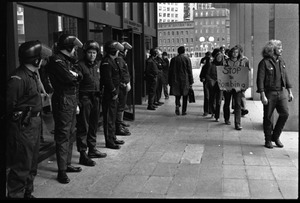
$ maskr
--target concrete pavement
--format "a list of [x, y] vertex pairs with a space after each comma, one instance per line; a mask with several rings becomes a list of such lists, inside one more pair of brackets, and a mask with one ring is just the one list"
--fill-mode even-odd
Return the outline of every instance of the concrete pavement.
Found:
[[262, 127], [262, 104], [258, 101], [247, 100], [249, 114], [242, 118], [242, 131], [234, 130], [233, 113], [230, 118], [232, 125], [224, 125], [223, 110], [221, 114], [220, 121], [216, 122], [209, 117], [203, 117], [203, 95], [202, 86], [198, 78], [199, 70], [193, 69], [195, 77], [195, 83], [194, 88], [196, 96], [196, 103], [188, 104], [187, 116], [175, 116], [175, 99], [172, 95], [169, 100], [160, 99], [166, 103], [154, 111], [146, 111], [147, 104], [135, 106], [136, 120], [130, 123], [131, 136], [117, 136], [125, 141], [120, 150], [106, 149], [104, 143], [103, 128], [98, 129], [97, 146], [100, 151], [107, 153], [107, 157], [102, 159], [94, 159], [97, 163], [96, 167], [79, 166], [79, 154], [74, 143], [74, 149], [72, 163], [83, 168], [81, 173], [68, 173], [71, 183], [63, 185], [56, 181], [57, 167], [55, 156], [50, 157], [39, 164], [38, 173], [35, 180], [35, 191], [33, 195], [39, 198], [161, 198], [240, 199], [298, 199], [298, 132], [283, 132], [281, 138], [284, 148], [278, 148], [268, 149], [264, 147], [264, 137]]

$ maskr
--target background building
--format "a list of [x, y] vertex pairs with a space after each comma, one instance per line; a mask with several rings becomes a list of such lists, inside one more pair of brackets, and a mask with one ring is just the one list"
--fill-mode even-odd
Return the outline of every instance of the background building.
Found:
[[198, 3], [198, 10], [194, 11], [195, 36], [195, 57], [204, 57], [205, 52], [214, 50], [214, 48], [222, 46], [229, 47], [230, 41], [230, 13], [228, 9], [222, 8], [214, 8], [210, 7], [203, 9], [203, 3], [200, 7]]
[[184, 3], [157, 3], [158, 12], [157, 10], [158, 18], [158, 23], [168, 22], [172, 22], [183, 21], [184, 17]]
[[159, 23], [158, 26], [158, 45], [162, 51], [166, 51], [168, 53], [168, 57], [170, 58], [175, 56], [178, 54], [177, 50], [179, 46], [185, 46], [187, 55], [192, 56], [194, 53], [194, 22], [192, 21], [181, 21], [179, 22]]

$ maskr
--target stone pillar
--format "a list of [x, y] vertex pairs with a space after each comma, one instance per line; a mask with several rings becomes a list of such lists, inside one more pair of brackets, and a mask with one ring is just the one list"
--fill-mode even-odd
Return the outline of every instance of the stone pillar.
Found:
[[230, 47], [232, 47], [237, 44], [238, 40], [238, 23], [237, 25], [238, 19], [237, 13], [238, 11], [238, 4], [232, 3], [230, 5]]
[[252, 69], [252, 73], [250, 79], [249, 77], [250, 83], [250, 87], [251, 89], [249, 91], [251, 99], [253, 96], [253, 91], [252, 93], [253, 85], [253, 62], [252, 43], [252, 13], [251, 4], [244, 4], [244, 44], [244, 54], [249, 60], [250, 66]]
[[253, 4], [252, 23], [253, 21], [253, 86], [252, 91], [253, 99], [256, 100], [260, 100], [260, 94], [256, 93], [257, 89], [256, 81], [258, 65], [262, 58], [261, 52], [263, 47], [269, 40], [269, 4]]
[[238, 5], [238, 9], [239, 7], [238, 12], [239, 10], [238, 15], [238, 31], [239, 39], [237, 43], [238, 44], [242, 46], [244, 50], [245, 44], [245, 25], [246, 27], [245, 22], [245, 4], [241, 3], [239, 4]]
[[285, 127], [285, 130], [295, 131], [299, 130], [299, 72], [299, 4], [275, 4], [275, 39], [281, 40], [283, 45], [283, 54], [282, 56], [285, 61], [290, 80], [293, 86], [292, 90], [294, 97], [294, 101], [289, 102], [289, 113], [290, 115]]

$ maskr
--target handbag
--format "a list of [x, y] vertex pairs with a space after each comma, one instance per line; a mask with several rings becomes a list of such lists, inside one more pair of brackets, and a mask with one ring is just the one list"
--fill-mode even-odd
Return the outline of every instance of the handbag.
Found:
[[189, 101], [189, 103], [195, 103], [195, 98], [194, 91], [191, 86], [189, 89], [188, 95]]

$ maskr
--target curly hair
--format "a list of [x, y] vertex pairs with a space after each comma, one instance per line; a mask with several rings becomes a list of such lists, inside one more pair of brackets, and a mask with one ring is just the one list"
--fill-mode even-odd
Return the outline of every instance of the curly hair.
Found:
[[279, 40], [274, 39], [269, 41], [268, 41], [264, 47], [263, 47], [262, 51], [262, 55], [264, 58], [267, 57], [273, 56], [274, 54], [275, 49], [276, 49], [281, 46], [282, 46], [282, 42]]

